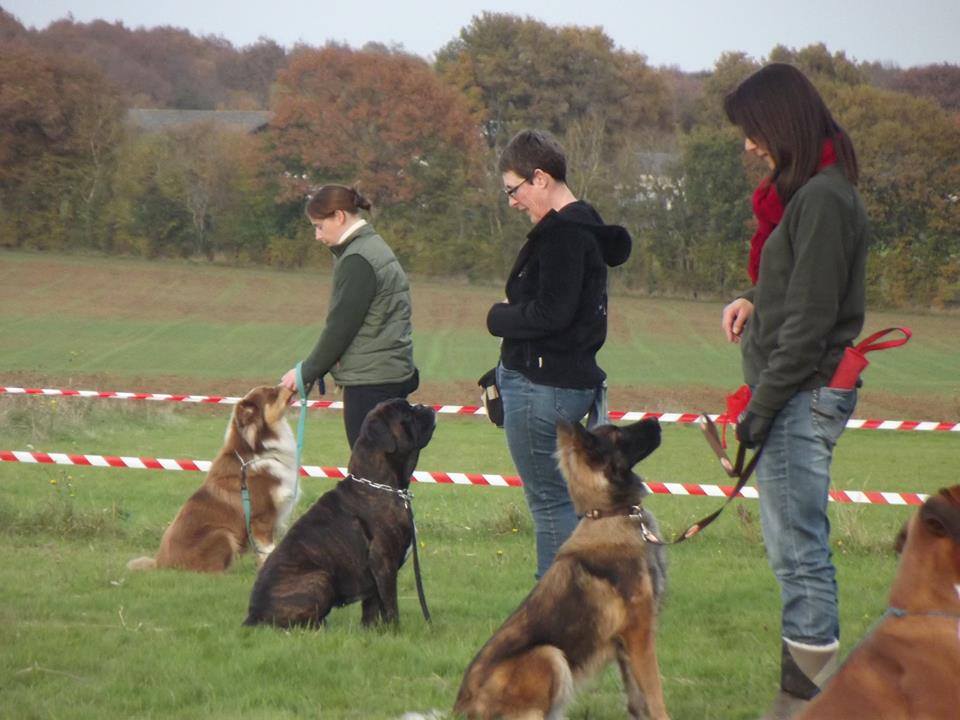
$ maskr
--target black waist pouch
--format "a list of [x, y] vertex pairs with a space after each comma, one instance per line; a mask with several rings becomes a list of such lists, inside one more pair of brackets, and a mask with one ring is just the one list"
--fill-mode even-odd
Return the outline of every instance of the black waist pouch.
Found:
[[496, 381], [496, 366], [485, 373], [479, 378], [478, 383], [481, 389], [481, 402], [487, 413], [489, 419], [498, 427], [503, 428], [504, 412], [502, 399], [499, 388]]

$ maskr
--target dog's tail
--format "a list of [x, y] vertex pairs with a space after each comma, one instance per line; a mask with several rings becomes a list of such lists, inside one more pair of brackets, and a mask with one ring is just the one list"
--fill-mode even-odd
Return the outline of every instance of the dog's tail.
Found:
[[127, 569], [132, 571], [149, 570], [155, 569], [157, 566], [156, 559], [151, 557], [144, 556], [132, 559], [127, 563]]

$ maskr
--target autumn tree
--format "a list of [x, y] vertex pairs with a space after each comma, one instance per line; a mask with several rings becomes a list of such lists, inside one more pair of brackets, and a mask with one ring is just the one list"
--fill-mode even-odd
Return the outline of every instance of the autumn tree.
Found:
[[11, 14], [0, 7], [0, 40], [5, 44], [16, 39], [22, 39], [28, 34], [23, 25]]
[[831, 53], [824, 43], [817, 43], [802, 48], [798, 50], [781, 45], [777, 45], [772, 49], [767, 62], [778, 62], [791, 64], [797, 67], [816, 83], [827, 81], [845, 85], [857, 85], [867, 82], [867, 75], [860, 66], [848, 59], [843, 51]]
[[[357, 186], [373, 202], [380, 226], [393, 224], [392, 245], [415, 266], [437, 253], [440, 242], [454, 254], [470, 238], [472, 223], [466, 219], [472, 189], [476, 186], [481, 138], [475, 119], [461, 95], [441, 81], [424, 60], [400, 51], [385, 49], [353, 50], [344, 46], [328, 45], [320, 49], [301, 48], [294, 52], [287, 68], [279, 73], [273, 101], [274, 118], [265, 137], [278, 174], [287, 180], [281, 200], [301, 207], [305, 195], [312, 187], [331, 182]], [[462, 258], [464, 267], [470, 267], [470, 257]]]
[[960, 66], [944, 63], [910, 68], [891, 76], [886, 88], [918, 97], [932, 99], [949, 112], [960, 113]]
[[149, 133], [132, 133], [121, 149], [112, 198], [107, 214], [111, 230], [109, 251], [141, 254], [149, 257], [164, 256], [219, 258], [246, 261], [271, 261], [270, 244], [277, 231], [275, 209], [269, 188], [261, 176], [264, 162], [258, 138], [206, 122]]
[[600, 27], [552, 27], [534, 19], [487, 12], [478, 16], [437, 54], [436, 67], [445, 80], [465, 93], [484, 115], [486, 136], [490, 147], [501, 148], [514, 131], [522, 127], [540, 127], [562, 137], [571, 125], [578, 122], [602, 123], [606, 134], [613, 136], [648, 127], [666, 127], [670, 119], [665, 83], [647, 66], [644, 56], [618, 50]]
[[828, 86], [822, 88], [829, 104], [856, 144], [861, 173], [860, 188], [868, 207], [874, 241], [868, 261], [870, 287], [874, 300], [899, 305], [960, 304], [960, 132], [960, 128], [950, 115], [931, 101], [875, 88], [868, 85]]
[[256, 43], [242, 48], [235, 52], [224, 53], [217, 59], [217, 73], [227, 93], [223, 106], [232, 109], [255, 109], [269, 107], [270, 90], [278, 72], [286, 63], [286, 51], [270, 38], [260, 37]]
[[43, 53], [18, 40], [6, 44], [0, 55], [0, 246], [60, 247], [79, 242], [93, 243], [100, 230], [99, 211], [106, 197], [108, 178], [112, 172], [113, 155], [122, 131], [123, 108], [118, 94], [95, 68], [77, 60]]
[[238, 49], [225, 39], [214, 36], [198, 37], [183, 29], [168, 26], [130, 29], [122, 23], [99, 20], [83, 23], [67, 18], [52, 22], [47, 28], [29, 34], [30, 43], [50, 53], [67, 54], [83, 58], [97, 66], [134, 106], [194, 109], [253, 109], [266, 107], [271, 86], [277, 71], [286, 61], [285, 51], [274, 41], [262, 37], [253, 45]]

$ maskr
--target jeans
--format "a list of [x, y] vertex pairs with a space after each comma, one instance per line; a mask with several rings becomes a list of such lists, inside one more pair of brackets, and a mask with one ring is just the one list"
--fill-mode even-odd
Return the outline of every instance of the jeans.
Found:
[[780, 585], [782, 609], [781, 629], [783, 638], [812, 645], [828, 645], [839, 639], [836, 575], [829, 543], [830, 525], [827, 512], [830, 480], [829, 472], [834, 447], [856, 405], [857, 391], [824, 387], [796, 393], [775, 418], [756, 469], [762, 528], [769, 563]]
[[550, 566], [559, 548], [576, 527], [578, 519], [555, 457], [557, 441], [556, 423], [560, 419], [578, 423], [590, 410], [598, 396], [600, 388], [578, 389], [560, 388], [533, 383], [520, 373], [501, 366], [497, 367], [497, 377], [504, 408], [504, 428], [510, 453], [523, 482], [524, 495], [534, 522], [537, 556], [536, 578], [540, 578]]

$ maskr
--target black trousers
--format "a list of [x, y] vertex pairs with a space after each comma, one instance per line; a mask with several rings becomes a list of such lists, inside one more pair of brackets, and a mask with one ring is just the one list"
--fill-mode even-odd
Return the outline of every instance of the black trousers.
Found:
[[343, 387], [344, 422], [347, 438], [351, 451], [358, 437], [363, 421], [370, 410], [382, 401], [397, 398], [405, 399], [419, 387], [419, 372], [415, 369], [414, 374], [407, 380], [397, 383], [370, 385], [349, 386]]

